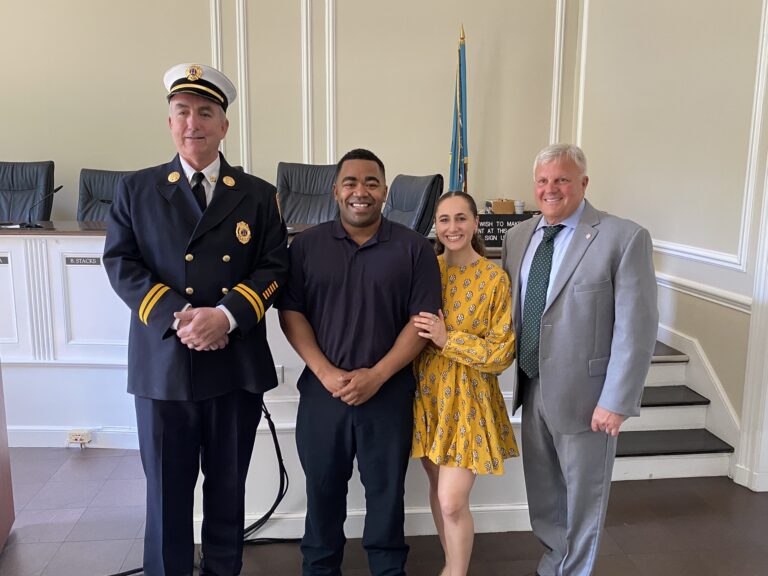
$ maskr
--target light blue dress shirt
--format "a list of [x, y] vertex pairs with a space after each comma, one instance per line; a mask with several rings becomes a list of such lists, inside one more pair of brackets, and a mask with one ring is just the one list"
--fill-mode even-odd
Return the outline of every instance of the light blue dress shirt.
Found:
[[[574, 213], [560, 223], [566, 227], [554, 238], [554, 250], [549, 285], [547, 289], [547, 304], [549, 301], [550, 291], [568, 247], [573, 237], [577, 225], [580, 219], [585, 206], [585, 202], [583, 199]], [[531, 239], [523, 259], [520, 275], [520, 290], [521, 314], [523, 312], [528, 278], [533, 257], [543, 237], [543, 228], [547, 226], [546, 220], [542, 216]]]

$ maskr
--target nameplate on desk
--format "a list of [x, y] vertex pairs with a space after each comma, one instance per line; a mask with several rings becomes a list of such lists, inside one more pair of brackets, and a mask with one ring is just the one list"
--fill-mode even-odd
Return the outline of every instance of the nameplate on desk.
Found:
[[88, 265], [101, 266], [101, 258], [97, 257], [65, 257], [65, 264], [68, 266], [73, 266]]
[[532, 214], [479, 214], [479, 232], [487, 247], [500, 247], [502, 243], [507, 230], [532, 217]]
[[7, 256], [0, 256], [0, 265], [8, 265], [9, 263], [9, 257]]

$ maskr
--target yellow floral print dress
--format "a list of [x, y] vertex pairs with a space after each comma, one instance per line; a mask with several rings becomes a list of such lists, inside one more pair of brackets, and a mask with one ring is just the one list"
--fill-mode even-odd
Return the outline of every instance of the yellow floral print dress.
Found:
[[519, 454], [513, 431], [498, 383], [497, 375], [512, 364], [515, 350], [512, 326], [509, 278], [499, 266], [482, 257], [468, 266], [447, 266], [441, 255], [439, 261], [443, 291], [443, 306], [448, 338], [442, 351], [431, 342], [414, 362], [417, 384], [414, 405], [414, 426], [412, 457], [427, 457], [435, 464], [468, 468], [477, 474], [503, 474], [503, 460]]

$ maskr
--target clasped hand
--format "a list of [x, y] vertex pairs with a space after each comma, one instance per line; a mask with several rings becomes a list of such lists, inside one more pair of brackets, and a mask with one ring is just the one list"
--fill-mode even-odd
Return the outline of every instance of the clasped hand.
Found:
[[228, 343], [229, 321], [225, 313], [219, 309], [210, 307], [202, 308], [189, 308], [183, 311], [174, 313], [175, 318], [179, 320], [177, 335], [181, 342], [189, 348], [198, 351], [212, 351], [224, 348]]
[[339, 399], [351, 406], [357, 406], [363, 404], [376, 394], [384, 382], [373, 368], [361, 368], [348, 372], [334, 367], [319, 377], [322, 384], [334, 397]]

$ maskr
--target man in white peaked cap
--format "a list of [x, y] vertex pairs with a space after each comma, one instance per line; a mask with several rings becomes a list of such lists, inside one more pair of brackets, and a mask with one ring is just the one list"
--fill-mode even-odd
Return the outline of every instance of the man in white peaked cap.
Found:
[[169, 128], [178, 153], [169, 163], [139, 171], [121, 180], [109, 215], [104, 262], [111, 284], [131, 310], [128, 369], [128, 392], [134, 394], [141, 456], [147, 482], [147, 510], [143, 567], [145, 576], [192, 576], [194, 560], [193, 523], [194, 488], [200, 469], [204, 475], [201, 576], [237, 576], [242, 566], [245, 481], [261, 412], [262, 394], [278, 384], [266, 334], [265, 314], [284, 284], [287, 268], [286, 229], [279, 214], [274, 186], [230, 166], [218, 149], [229, 128], [225, 110], [236, 98], [236, 89], [226, 76], [216, 69], [198, 64], [181, 64], [168, 69], [164, 78], [169, 106]]

